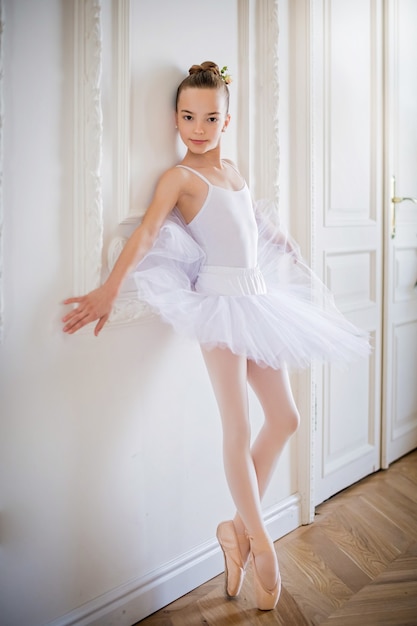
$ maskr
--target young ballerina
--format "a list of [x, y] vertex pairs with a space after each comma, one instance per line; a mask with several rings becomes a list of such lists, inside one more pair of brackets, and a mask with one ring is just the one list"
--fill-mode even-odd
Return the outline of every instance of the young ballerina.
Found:
[[[306, 367], [314, 359], [335, 360], [368, 353], [367, 339], [338, 312], [328, 291], [303, 263], [293, 244], [254, 207], [245, 182], [232, 162], [221, 158], [221, 138], [229, 124], [229, 91], [224, 77], [215, 63], [206, 62], [192, 67], [177, 91], [176, 120], [179, 134], [187, 149], [183, 162], [162, 174], [142, 222], [133, 233], [104, 284], [85, 296], [70, 298], [64, 303], [78, 305], [63, 318], [65, 332], [72, 334], [88, 323], [98, 320], [94, 331], [97, 336], [108, 319], [124, 278], [132, 272], [137, 284], [139, 297], [147, 302], [178, 331], [199, 341], [217, 401], [222, 421], [224, 466], [227, 480], [237, 512], [234, 519], [218, 524], [217, 537], [225, 557], [226, 592], [229, 597], [237, 596], [241, 588], [247, 563], [252, 558], [257, 605], [260, 610], [275, 609], [280, 593], [281, 581], [276, 554], [262, 517], [261, 502], [281, 452], [298, 425], [299, 419], [289, 384], [287, 366]], [[248, 382], [259, 399], [265, 415], [265, 421], [252, 447], [247, 396]]]

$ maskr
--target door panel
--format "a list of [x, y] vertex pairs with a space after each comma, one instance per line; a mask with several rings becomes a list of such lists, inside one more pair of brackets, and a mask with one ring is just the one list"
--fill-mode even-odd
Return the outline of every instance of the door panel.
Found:
[[313, 4], [313, 209], [312, 256], [315, 261], [315, 269], [334, 294], [337, 305], [350, 321], [369, 332], [372, 340], [373, 352], [369, 359], [355, 362], [346, 367], [326, 366], [316, 370], [317, 408], [316, 453], [320, 462], [316, 464], [315, 498], [316, 504], [380, 467], [380, 405], [382, 313], [382, 102], [382, 8], [380, 0], [316, 0]]

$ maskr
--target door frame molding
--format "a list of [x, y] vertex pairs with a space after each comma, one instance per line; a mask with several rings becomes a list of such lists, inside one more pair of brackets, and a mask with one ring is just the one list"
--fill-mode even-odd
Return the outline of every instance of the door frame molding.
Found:
[[[292, 202], [295, 209], [292, 224], [293, 233], [303, 252], [304, 257], [313, 269], [315, 260], [315, 239], [314, 235], [315, 213], [313, 186], [313, 156], [314, 139], [313, 116], [314, 96], [312, 76], [314, 53], [312, 48], [313, 34], [313, 21], [312, 0], [290, 0], [289, 5], [292, 49], [290, 53], [291, 97], [292, 122], [291, 181], [290, 185]], [[296, 374], [294, 378], [294, 385], [298, 408], [302, 417], [297, 439], [298, 471], [299, 478], [298, 488], [301, 499], [301, 524], [309, 524], [314, 520], [315, 506], [315, 469], [317, 461], [315, 443], [317, 419], [316, 402], [316, 365], [307, 370]]]
[[[410, 322], [406, 316], [401, 323], [395, 324], [396, 315], [394, 311], [399, 302], [394, 295], [396, 288], [396, 273], [400, 271], [396, 267], [396, 252], [404, 248], [404, 243], [398, 243], [398, 236], [401, 225], [397, 226], [397, 239], [391, 239], [393, 205], [390, 198], [394, 195], [392, 187], [392, 175], [399, 175], [401, 149], [399, 143], [400, 130], [398, 126], [399, 120], [401, 86], [399, 68], [401, 64], [400, 49], [403, 34], [400, 30], [401, 20], [401, 3], [397, 0], [385, 0], [383, 7], [384, 15], [383, 37], [384, 41], [384, 89], [383, 93], [384, 103], [384, 159], [383, 168], [384, 176], [382, 205], [384, 213], [383, 238], [384, 263], [383, 282], [384, 287], [383, 304], [384, 309], [382, 382], [381, 455], [381, 467], [386, 470], [392, 463], [415, 447], [417, 440], [417, 434], [415, 425], [406, 426], [402, 434], [395, 435], [395, 405], [398, 388], [394, 380], [394, 364], [396, 360], [395, 339], [395, 328]], [[408, 189], [401, 188], [401, 183], [395, 194], [416, 195]]]
[[[384, 8], [384, 30], [383, 34], [384, 40], [384, 71], [385, 75], [384, 86], [384, 132], [386, 139], [384, 143], [384, 180], [383, 209], [384, 213], [383, 242], [385, 265], [383, 283], [384, 293], [383, 298], [384, 308], [389, 319], [390, 302], [389, 293], [391, 286], [391, 280], [389, 276], [389, 267], [391, 263], [392, 245], [388, 238], [391, 227], [390, 220], [390, 213], [391, 208], [389, 200], [391, 196], [391, 189], [390, 176], [393, 172], [392, 153], [390, 149], [393, 144], [393, 138], [390, 132], [390, 126], [389, 122], [394, 104], [394, 97], [391, 92], [393, 72], [392, 59], [390, 52], [392, 43], [391, 38], [397, 23], [397, 7], [392, 1], [388, 0]], [[382, 369], [382, 380], [385, 391], [382, 396], [381, 445], [381, 469], [388, 469], [389, 465], [388, 450], [389, 428], [390, 424], [388, 404], [391, 400], [391, 384], [387, 383], [388, 370], [386, 350], [384, 349]], [[389, 337], [389, 325], [385, 318], [383, 328], [383, 345], [388, 347]], [[390, 24], [389, 19], [394, 20], [394, 25]]]

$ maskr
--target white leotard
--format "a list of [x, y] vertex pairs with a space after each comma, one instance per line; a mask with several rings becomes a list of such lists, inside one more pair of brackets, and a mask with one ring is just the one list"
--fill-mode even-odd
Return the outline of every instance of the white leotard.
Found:
[[185, 227], [205, 253], [206, 257], [195, 286], [196, 291], [212, 294], [233, 295], [244, 295], [266, 293], [266, 288], [262, 275], [257, 265], [257, 254], [258, 232], [249, 189], [246, 184], [239, 190], [226, 189], [212, 184], [199, 172], [186, 166], [179, 165], [195, 174], [207, 184], [208, 190], [206, 198], [199, 212]]

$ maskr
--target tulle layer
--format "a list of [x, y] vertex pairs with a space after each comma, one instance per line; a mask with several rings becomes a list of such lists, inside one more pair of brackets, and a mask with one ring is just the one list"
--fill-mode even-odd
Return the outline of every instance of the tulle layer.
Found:
[[[178, 216], [172, 214], [165, 222], [153, 247], [133, 273], [137, 285], [139, 298], [146, 302], [179, 333], [195, 339], [207, 348], [226, 347], [236, 354], [245, 356], [261, 365], [279, 369], [283, 367], [302, 368], [309, 366], [312, 361], [347, 361], [370, 353], [367, 336], [350, 323], [336, 308], [331, 294], [298, 256], [295, 246], [284, 237], [278, 228], [274, 228], [258, 214], [259, 241], [258, 250], [258, 268], [254, 269], [254, 293], [250, 292], [250, 286], [237, 295], [215, 294], [215, 288], [206, 293], [199, 289], [199, 273], [204, 278], [204, 252], [189, 234]], [[233, 280], [233, 267], [231, 274], [223, 271], [229, 282]]]

